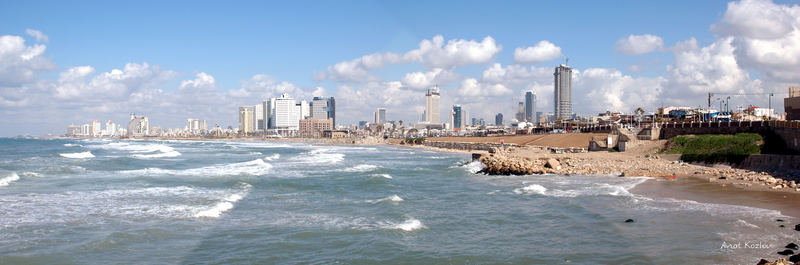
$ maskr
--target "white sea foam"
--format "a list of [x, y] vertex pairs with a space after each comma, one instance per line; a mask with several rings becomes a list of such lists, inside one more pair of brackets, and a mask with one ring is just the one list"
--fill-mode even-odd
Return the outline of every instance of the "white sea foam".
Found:
[[122, 171], [122, 173], [141, 175], [160, 175], [164, 174], [182, 176], [213, 176], [236, 175], [262, 175], [272, 168], [272, 165], [261, 159], [256, 159], [251, 161], [236, 163], [216, 165], [198, 168], [179, 170], [175, 170], [156, 168], [148, 168], [137, 170]]
[[379, 166], [366, 164], [362, 164], [349, 168], [345, 169], [342, 171], [349, 172], [365, 172], [372, 171], [379, 168]]
[[19, 175], [21, 175], [27, 177], [41, 177], [41, 174], [34, 172], [24, 172]]
[[471, 162], [466, 164], [461, 167], [463, 167], [469, 171], [471, 173], [476, 173], [483, 169], [485, 166], [484, 164], [479, 161], [473, 161]]
[[269, 161], [271, 161], [276, 160], [280, 158], [280, 154], [275, 153], [275, 154], [272, 155], [264, 158], [264, 160]]
[[263, 153], [261, 152], [250, 152], [247, 154], [252, 155], [263, 155]]
[[68, 147], [80, 147], [83, 145], [78, 144], [66, 143], [68, 144], [64, 144], [63, 146]]
[[405, 200], [403, 199], [397, 195], [393, 195], [387, 197], [375, 200], [368, 200], [367, 202], [371, 203], [390, 202], [399, 203], [397, 202], [402, 202]]
[[224, 213], [233, 208], [235, 203], [242, 199], [249, 191], [252, 186], [246, 183], [243, 183], [241, 192], [227, 196], [222, 200], [213, 206], [207, 209], [198, 212], [194, 214], [194, 217], [203, 218], [218, 218]]
[[513, 189], [514, 193], [519, 194], [537, 194], [544, 195], [547, 190], [545, 187], [537, 184], [533, 184], [521, 188]]
[[410, 218], [403, 222], [404, 223], [396, 224], [389, 227], [392, 229], [399, 229], [405, 231], [412, 231], [420, 229], [425, 228], [421, 221], [418, 220], [413, 218]]
[[738, 226], [739, 225], [752, 228], [759, 228], [758, 226], [747, 222], [747, 221], [739, 219], [735, 222]]
[[303, 163], [326, 164], [336, 164], [344, 160], [344, 154], [340, 153], [331, 153], [332, 150], [326, 149], [316, 149], [306, 153], [302, 154], [294, 159]]
[[133, 153], [131, 157], [143, 159], [161, 158], [168, 157], [176, 157], [182, 154], [171, 147], [163, 144], [147, 144], [123, 142], [113, 142], [107, 144], [90, 146], [93, 148], [127, 151]]
[[71, 153], [66, 153], [58, 154], [61, 156], [67, 158], [74, 158], [78, 159], [91, 158], [96, 157], [89, 151], [85, 151], [87, 152]]
[[7, 186], [11, 183], [20, 179], [20, 177], [15, 173], [17, 172], [9, 172], [11, 173], [1, 179], [0, 177], [0, 186]]
[[388, 179], [392, 179], [392, 176], [388, 174], [376, 174], [372, 176], [379, 177]]

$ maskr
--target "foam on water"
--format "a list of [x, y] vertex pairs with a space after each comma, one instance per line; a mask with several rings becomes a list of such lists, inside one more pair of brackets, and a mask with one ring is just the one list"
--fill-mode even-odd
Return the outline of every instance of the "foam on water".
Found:
[[326, 149], [315, 149], [294, 158], [296, 160], [304, 163], [325, 164], [336, 164], [344, 160], [344, 154], [340, 153], [331, 153], [332, 150]]
[[85, 151], [87, 152], [71, 153], [66, 153], [58, 154], [61, 156], [67, 158], [83, 159], [87, 158], [91, 158], [96, 157], [89, 151]]
[[520, 188], [514, 189], [513, 192], [517, 194], [535, 194], [544, 195], [547, 190], [547, 188], [537, 184], [534, 184]]
[[194, 217], [203, 218], [217, 218], [221, 216], [225, 212], [233, 208], [235, 203], [242, 199], [246, 195], [250, 188], [249, 183], [246, 188], [241, 193], [233, 194], [224, 198], [224, 199], [208, 209], [202, 210], [194, 214]]
[[388, 174], [376, 174], [372, 176], [384, 178], [387, 179], [392, 179], [392, 176]]
[[10, 172], [9, 174], [2, 178], [0, 178], [0, 186], [7, 186], [11, 183], [20, 179], [20, 177], [15, 173], [17, 172]]
[[371, 203], [390, 202], [395, 202], [393, 203], [403, 202], [404, 200], [396, 194], [394, 195], [383, 198], [375, 200], [369, 200], [366, 202]]
[[[554, 187], [548, 188], [540, 184], [533, 184], [520, 188], [514, 189], [513, 192], [517, 194], [538, 195], [542, 195], [552, 197], [568, 197], [591, 196], [612, 196], [635, 197], [629, 190], [647, 180], [647, 178], [625, 178], [622, 182], [614, 183], [593, 182], [587, 183], [583, 181], [571, 183], [568, 181], [562, 181], [557, 189]], [[554, 181], [553, 184], [558, 183], [558, 181]], [[615, 179], [605, 179], [608, 180], [617, 180]]]
[[471, 162], [466, 164], [462, 166], [464, 168], [469, 172], [474, 174], [485, 168], [485, 165], [479, 161], [473, 161]]
[[78, 144], [66, 143], [68, 144], [64, 144], [63, 146], [68, 147], [80, 147], [83, 145]]
[[[276, 160], [280, 158], [280, 154], [276, 153], [274, 154], [264, 158], [264, 160], [269, 161], [271, 161]], [[261, 154], [260, 151], [259, 154]]]
[[390, 226], [391, 229], [397, 229], [409, 232], [424, 228], [425, 228], [421, 221], [418, 220], [413, 218], [409, 218], [402, 223]]
[[137, 170], [122, 171], [121, 173], [140, 175], [160, 175], [164, 174], [182, 176], [213, 176], [236, 175], [262, 175], [269, 171], [273, 166], [262, 159], [256, 159], [251, 161], [236, 163], [216, 165], [198, 168], [179, 170], [175, 170], [156, 168], [148, 168]]
[[349, 168], [345, 169], [342, 171], [349, 172], [365, 172], [372, 171], [379, 168], [379, 166], [366, 164], [362, 164]]
[[132, 153], [131, 157], [143, 159], [161, 158], [168, 157], [176, 157], [182, 155], [182, 154], [171, 147], [163, 144], [147, 143], [141, 144], [143, 143], [116, 142], [113, 142], [102, 145], [94, 145], [89, 147], [94, 148], [113, 150], [127, 151]]

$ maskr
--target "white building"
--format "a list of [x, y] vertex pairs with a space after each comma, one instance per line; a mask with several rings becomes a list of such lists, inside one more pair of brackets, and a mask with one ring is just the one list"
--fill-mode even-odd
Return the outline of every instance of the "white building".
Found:
[[298, 104], [297, 104], [300, 108], [300, 114], [299, 119], [303, 119], [310, 118], [311, 116], [311, 110], [309, 105], [307, 101], [305, 100], [300, 100], [302, 101]]
[[431, 89], [428, 89], [426, 93], [426, 102], [425, 115], [426, 113], [425, 121], [430, 124], [435, 124], [440, 123], [440, 108], [439, 110], [440, 92], [437, 86]]
[[255, 107], [251, 106], [239, 106], [239, 128], [242, 133], [246, 134], [250, 134], [254, 133], [254, 127]]
[[97, 137], [101, 136], [102, 131], [101, 124], [98, 120], [93, 120], [92, 123], [92, 129], [91, 136], [93, 137]]
[[264, 107], [265, 101], [254, 106], [254, 122], [255, 130], [258, 131], [262, 131], [266, 129], [266, 124], [264, 119], [265, 115], [264, 108], [265, 110], [265, 105]]
[[151, 129], [149, 121], [147, 117], [143, 116], [136, 116], [135, 114], [131, 114], [129, 124], [128, 123], [127, 135], [137, 137], [145, 136], [150, 135], [150, 129]]
[[283, 93], [280, 97], [274, 99], [275, 105], [274, 109], [275, 111], [274, 117], [275, 127], [278, 131], [295, 131], [299, 129], [300, 109], [297, 105], [294, 99], [286, 93]]
[[106, 122], [105, 129], [102, 134], [105, 136], [115, 136], [116, 134], [116, 128], [117, 128], [113, 120], [109, 120]]

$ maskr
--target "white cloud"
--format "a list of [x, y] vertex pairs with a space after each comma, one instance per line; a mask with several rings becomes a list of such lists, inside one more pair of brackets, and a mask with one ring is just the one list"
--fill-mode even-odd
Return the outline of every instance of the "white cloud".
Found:
[[578, 113], [595, 113], [608, 110], [615, 111], [630, 112], [637, 107], [642, 107], [653, 112], [660, 97], [665, 79], [660, 77], [654, 78], [633, 77], [628, 75], [624, 75], [618, 70], [602, 68], [590, 68], [580, 72], [574, 73], [573, 80], [573, 109]]
[[631, 66], [627, 67], [627, 70], [631, 72], [638, 72], [642, 70], [642, 67], [638, 66], [640, 65], [633, 64], [635, 65], [629, 65]]
[[245, 99], [249, 99], [260, 102], [260, 101], [270, 97], [276, 97], [283, 93], [288, 93], [296, 98], [306, 97], [307, 93], [303, 90], [294, 84], [289, 82], [276, 80], [274, 77], [266, 74], [257, 74], [248, 79], [240, 81], [241, 85], [240, 89], [228, 91], [227, 95], [234, 98]]
[[532, 67], [526, 68], [525, 66], [517, 65], [508, 65], [504, 67], [498, 63], [494, 63], [481, 73], [481, 81], [496, 84], [502, 83], [503, 84], [514, 87], [533, 81], [545, 82], [552, 81], [553, 75], [553, 70], [548, 67]]
[[534, 46], [528, 47], [523, 48], [519, 47], [514, 50], [514, 62], [518, 63], [527, 64], [534, 64], [551, 60], [558, 58], [562, 56], [561, 48], [546, 40], [542, 40]]
[[49, 40], [48, 36], [44, 34], [40, 31], [32, 29], [26, 29], [26, 34], [35, 38], [37, 42], [48, 42]]
[[766, 80], [780, 82], [800, 82], [800, 6], [777, 5], [770, 1], [757, 1], [746, 0], [739, 2], [730, 2], [722, 21], [712, 26], [713, 30], [733, 39], [732, 45], [735, 49], [734, 54], [741, 67], [755, 70], [763, 74]]
[[632, 55], [638, 55], [648, 53], [654, 51], [663, 47], [663, 41], [661, 37], [653, 35], [648, 34], [640, 35], [634, 35], [632, 34], [627, 37], [620, 39], [616, 42], [614, 46], [616, 51], [620, 53]]
[[425, 89], [433, 86], [438, 84], [440, 85], [452, 81], [459, 79], [460, 77], [458, 74], [452, 71], [439, 68], [435, 68], [431, 71], [427, 72], [417, 72], [407, 73], [401, 80], [404, 85], [416, 89]]
[[430, 69], [446, 69], [450, 70], [455, 67], [473, 64], [488, 63], [502, 50], [502, 46], [498, 45], [492, 37], [488, 36], [481, 41], [457, 39], [450, 40], [445, 44], [442, 35], [436, 35], [430, 40], [422, 40], [417, 49], [411, 50], [401, 55], [391, 52], [370, 54], [348, 61], [343, 61], [327, 67], [327, 71], [314, 73], [314, 81], [320, 81], [328, 79], [342, 82], [359, 83], [376, 82], [381, 80], [369, 72], [372, 70], [382, 68], [388, 64], [419, 63]]
[[183, 91], [188, 91], [190, 92], [195, 91], [212, 90], [216, 90], [216, 82], [214, 77], [204, 72], [199, 72], [201, 73], [196, 74], [196, 78], [192, 80], [185, 80], [181, 82], [179, 89]]
[[797, 30], [797, 26], [800, 21], [800, 7], [796, 5], [792, 6], [780, 5], [776, 5], [772, 1], [764, 0], [744, 0], [737, 2], [729, 2], [728, 7], [722, 20], [718, 23], [711, 26], [712, 30], [729, 35], [758, 39], [773, 39], [784, 38], [791, 32]]
[[46, 45], [37, 44], [32, 46], [25, 45], [25, 41], [22, 37], [9, 35], [0, 36], [0, 87], [18, 87], [26, 83], [34, 82], [35, 78], [35, 74], [38, 72], [54, 70], [56, 68], [54, 64], [44, 56]]
[[505, 96], [513, 94], [512, 90], [501, 84], [495, 84], [483, 83], [474, 78], [467, 78], [462, 81], [457, 91], [458, 95], [467, 101], [474, 100], [483, 100], [483, 97], [488, 97]]
[[[718, 40], [706, 47], [674, 51], [674, 64], [666, 66], [671, 88], [670, 95], [679, 98], [689, 98], [703, 93], [714, 92], [736, 92], [755, 87], [747, 72], [740, 68], [734, 54], [733, 39], [729, 37]], [[696, 40], [691, 40], [687, 43], [695, 43], [686, 47], [696, 46]]]

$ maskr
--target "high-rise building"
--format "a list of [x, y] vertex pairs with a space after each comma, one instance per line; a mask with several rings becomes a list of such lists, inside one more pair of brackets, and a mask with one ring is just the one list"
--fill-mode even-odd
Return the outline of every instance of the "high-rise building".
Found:
[[127, 129], [127, 135], [137, 137], [145, 136], [150, 135], [150, 129], [151, 129], [149, 121], [147, 117], [143, 116], [136, 116], [135, 114], [131, 114], [129, 123]]
[[535, 113], [536, 95], [534, 91], [527, 91], [525, 94], [525, 119], [527, 122], [536, 123], [538, 122]]
[[335, 101], [333, 97], [314, 97], [311, 103], [311, 116], [315, 119], [320, 119], [322, 120], [331, 118], [335, 127]]
[[105, 130], [103, 134], [107, 136], [114, 136], [116, 132], [116, 126], [113, 120], [109, 120], [106, 122], [105, 129]]
[[379, 124], [385, 124], [386, 122], [386, 109], [384, 108], [377, 108], [375, 112], [374, 113], [374, 123]]
[[570, 119], [572, 115], [571, 94], [571, 79], [572, 69], [566, 65], [561, 65], [555, 68], [554, 77], [554, 119]]
[[101, 134], [101, 125], [99, 121], [97, 120], [93, 120], [92, 123], [92, 137], [99, 137]]
[[299, 110], [300, 112], [299, 119], [305, 119], [311, 116], [310, 108], [309, 103], [305, 100], [301, 100], [301, 102], [296, 105], [300, 108]]
[[69, 126], [68, 125], [66, 132], [66, 136], [70, 137], [79, 136], [81, 133], [81, 126], [77, 126], [73, 124]]
[[495, 125], [498, 126], [502, 126], [503, 124], [503, 114], [501, 113], [497, 113], [495, 117]]
[[525, 106], [524, 102], [520, 101], [517, 105], [517, 111], [515, 115], [515, 120], [516, 118], [518, 122], [524, 122], [525, 120]]
[[254, 106], [254, 130], [259, 132], [265, 130], [266, 128], [266, 124], [264, 119], [265, 115], [264, 108], [264, 102], [263, 102]]
[[439, 110], [440, 92], [437, 86], [431, 89], [428, 89], [426, 93], [426, 106], [425, 110], [426, 112], [426, 116], [425, 121], [431, 124], [435, 124], [440, 123], [440, 108]]
[[462, 128], [463, 125], [462, 120], [463, 120], [462, 115], [462, 109], [461, 105], [453, 105], [451, 115], [451, 123], [454, 129], [457, 128]]
[[290, 131], [299, 129], [300, 111], [295, 101], [292, 97], [285, 93], [283, 93], [280, 97], [274, 99], [274, 109], [275, 113], [274, 116], [274, 128], [280, 131]]
[[263, 101], [262, 103], [264, 106], [264, 111], [263, 109], [265, 120], [265, 125], [266, 125], [265, 129], [275, 129], [275, 98], [270, 98], [268, 99]]
[[239, 128], [242, 133], [247, 134], [252, 134], [255, 128], [254, 125], [255, 121], [254, 117], [255, 117], [255, 106], [239, 106]]

